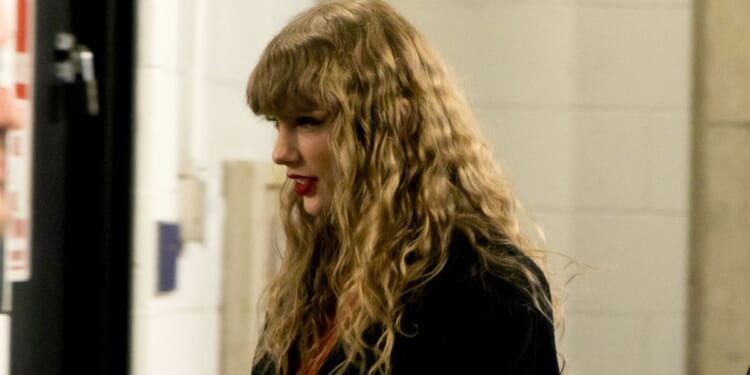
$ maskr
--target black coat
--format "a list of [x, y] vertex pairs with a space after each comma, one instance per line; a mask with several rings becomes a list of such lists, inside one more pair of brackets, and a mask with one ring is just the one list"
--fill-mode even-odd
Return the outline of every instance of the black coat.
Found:
[[[402, 327], [406, 332], [416, 335], [397, 336], [391, 357], [392, 375], [413, 374], [492, 374], [549, 375], [560, 373], [558, 364], [553, 324], [533, 306], [529, 297], [516, 286], [501, 278], [482, 271], [475, 251], [464, 236], [456, 235], [450, 246], [451, 255], [445, 268], [421, 290], [407, 298]], [[345, 358], [341, 346], [335, 345], [320, 371], [321, 375], [328, 373]], [[253, 370], [253, 375], [268, 375], [276, 373], [273, 364], [267, 361], [260, 361]], [[500, 249], [520, 258], [546, 283], [543, 274], [531, 261], [512, 248], [505, 247]], [[378, 330], [374, 328], [368, 331], [366, 339], [372, 341], [379, 336]], [[358, 374], [357, 370], [351, 367], [346, 374]]]

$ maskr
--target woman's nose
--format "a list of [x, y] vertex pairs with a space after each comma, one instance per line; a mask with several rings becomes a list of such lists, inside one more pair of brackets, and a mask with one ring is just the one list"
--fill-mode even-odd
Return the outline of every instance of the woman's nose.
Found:
[[298, 155], [293, 135], [291, 132], [284, 130], [280, 125], [272, 155], [272, 159], [276, 164], [287, 165], [294, 163]]

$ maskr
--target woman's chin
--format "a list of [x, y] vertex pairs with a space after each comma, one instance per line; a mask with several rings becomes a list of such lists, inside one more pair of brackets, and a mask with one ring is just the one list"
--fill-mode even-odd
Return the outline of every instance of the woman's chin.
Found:
[[313, 216], [319, 216], [322, 210], [319, 200], [315, 197], [303, 197], [303, 205], [304, 209], [307, 214]]

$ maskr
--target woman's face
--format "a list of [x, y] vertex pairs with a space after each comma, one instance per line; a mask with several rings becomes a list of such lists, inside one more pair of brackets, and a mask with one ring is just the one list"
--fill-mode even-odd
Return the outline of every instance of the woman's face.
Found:
[[332, 192], [331, 174], [333, 158], [329, 142], [332, 125], [327, 111], [312, 111], [276, 118], [277, 138], [272, 156], [274, 162], [287, 167], [287, 177], [294, 181], [295, 192], [302, 197], [305, 211], [312, 216], [318, 215], [330, 205]]

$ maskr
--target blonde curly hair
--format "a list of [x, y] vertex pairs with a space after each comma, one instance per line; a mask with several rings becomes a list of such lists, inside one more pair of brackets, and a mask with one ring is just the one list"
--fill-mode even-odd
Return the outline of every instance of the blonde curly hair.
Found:
[[[256, 359], [269, 358], [281, 373], [290, 372], [290, 355], [302, 361], [310, 360], [322, 335], [332, 324], [347, 357], [338, 372], [350, 364], [369, 374], [390, 372], [389, 361], [396, 337], [402, 332], [403, 296], [432, 279], [448, 261], [448, 246], [455, 231], [463, 233], [475, 247], [484, 268], [509, 280], [527, 292], [539, 310], [551, 319], [552, 305], [544, 283], [528, 265], [491, 245], [507, 244], [536, 259], [538, 253], [519, 229], [509, 184], [493, 160], [491, 152], [482, 139], [469, 105], [443, 64], [414, 27], [382, 0], [324, 2], [297, 16], [267, 46], [250, 77], [247, 88], [247, 100], [254, 114], [280, 116], [321, 109], [332, 113], [330, 148], [335, 156], [333, 200], [324, 214], [313, 217], [306, 213], [290, 182], [284, 185], [281, 196], [282, 219], [287, 243], [281, 269], [267, 290], [266, 327], [256, 352]], [[364, 330], [374, 325], [382, 328], [382, 334], [374, 344], [363, 341]]]

